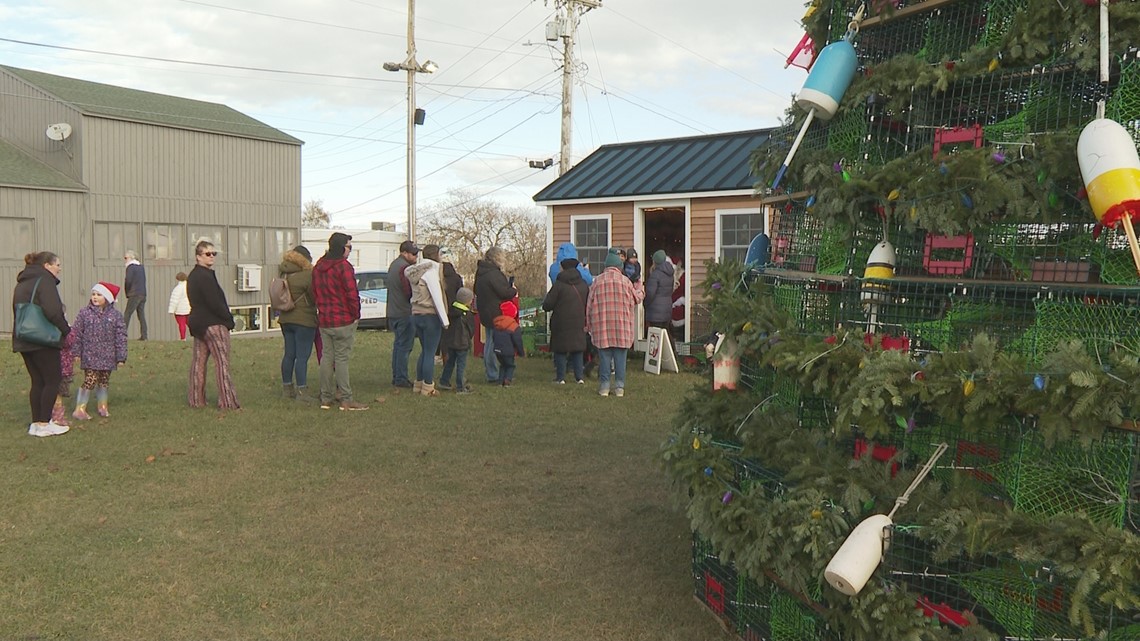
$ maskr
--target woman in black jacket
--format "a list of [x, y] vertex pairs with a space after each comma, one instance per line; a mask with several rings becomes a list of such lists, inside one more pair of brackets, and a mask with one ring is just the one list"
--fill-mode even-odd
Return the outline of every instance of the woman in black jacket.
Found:
[[218, 394], [218, 408], [223, 409], [236, 409], [240, 408], [230, 371], [230, 333], [235, 324], [224, 293], [213, 270], [217, 252], [212, 243], [201, 241], [196, 245], [196, 265], [189, 274], [187, 281], [187, 293], [191, 306], [188, 322], [190, 332], [194, 339], [189, 381], [188, 402], [191, 408], [206, 407], [205, 384], [207, 361], [210, 356], [214, 356]]
[[[21, 353], [31, 380], [29, 396], [32, 418], [28, 434], [39, 437], [52, 436], [66, 433], [69, 427], [52, 422], [52, 412], [62, 377], [60, 348], [43, 346], [19, 340], [13, 335], [12, 346], [13, 352]], [[17, 303], [33, 302], [41, 307], [47, 319], [60, 330], [62, 337], [66, 337], [70, 330], [58, 290], [61, 265], [59, 257], [52, 252], [42, 251], [25, 255], [24, 259], [26, 268], [17, 275], [17, 284], [13, 292], [13, 313]]]
[[584, 353], [587, 348], [586, 323], [586, 302], [589, 296], [589, 287], [585, 282], [578, 269], [578, 259], [568, 258], [560, 262], [562, 270], [556, 277], [553, 285], [543, 301], [542, 308], [551, 313], [550, 324], [550, 349], [554, 356], [555, 372], [555, 384], [564, 384], [568, 357], [573, 369], [575, 379], [578, 384], [584, 384]]

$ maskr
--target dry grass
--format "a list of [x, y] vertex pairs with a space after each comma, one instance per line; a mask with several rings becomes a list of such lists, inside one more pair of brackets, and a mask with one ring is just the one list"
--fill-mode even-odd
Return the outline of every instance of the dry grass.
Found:
[[95, 420], [61, 438], [27, 437], [27, 378], [17, 354], [0, 359], [0, 420], [9, 427], [0, 434], [6, 485], [0, 524], [0, 637], [18, 639], [722, 639], [720, 627], [691, 598], [687, 525], [670, 503], [654, 456], [679, 399], [697, 379], [685, 374], [656, 377], [631, 372], [627, 398], [598, 398], [592, 386], [551, 386], [551, 362], [540, 357], [523, 360], [513, 389], [482, 386], [481, 362], [468, 363], [476, 394], [429, 399], [391, 392], [387, 384], [391, 336], [385, 333], [361, 332], [351, 370], [358, 400], [387, 397], [367, 413], [328, 412], [279, 401], [277, 340], [235, 341], [235, 373], [243, 411], [190, 410], [184, 403], [188, 345], [132, 342], [130, 364], [112, 377], [110, 420]]

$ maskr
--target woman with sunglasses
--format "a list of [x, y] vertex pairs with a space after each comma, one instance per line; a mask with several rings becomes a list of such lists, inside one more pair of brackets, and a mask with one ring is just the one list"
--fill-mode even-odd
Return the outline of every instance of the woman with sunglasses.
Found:
[[231, 350], [230, 333], [235, 324], [224, 293], [213, 270], [214, 264], [218, 253], [211, 242], [203, 240], [197, 243], [195, 250], [196, 265], [187, 276], [187, 293], [191, 308], [188, 320], [189, 330], [194, 339], [189, 379], [188, 401], [192, 408], [206, 407], [205, 383], [208, 357], [214, 356], [218, 394], [218, 409], [239, 409], [239, 405], [230, 371], [229, 359]]

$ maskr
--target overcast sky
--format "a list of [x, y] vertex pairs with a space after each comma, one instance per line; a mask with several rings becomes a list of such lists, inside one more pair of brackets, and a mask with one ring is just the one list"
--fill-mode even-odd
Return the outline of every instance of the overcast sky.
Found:
[[[0, 41], [0, 64], [225, 104], [303, 140], [302, 201], [321, 200], [337, 226], [366, 227], [373, 221], [406, 221], [406, 74], [383, 71], [383, 62], [403, 62], [407, 54], [407, 0], [4, 0], [0, 5], [0, 38], [46, 46]], [[802, 36], [803, 2], [742, 0], [602, 0], [604, 5], [585, 14], [579, 27], [573, 109], [572, 163], [576, 163], [600, 145], [752, 129], [776, 125], [807, 74], [799, 68], [783, 69], [784, 57]], [[417, 61], [436, 61], [439, 72], [417, 75], [417, 105], [427, 111], [426, 124], [417, 128], [418, 209], [422, 212], [457, 187], [512, 205], [532, 205], [532, 195], [556, 178], [560, 140], [561, 44], [545, 42], [545, 25], [555, 16], [555, 5], [538, 0], [416, 0]], [[544, 171], [530, 170], [526, 161], [553, 158], [555, 166]]]

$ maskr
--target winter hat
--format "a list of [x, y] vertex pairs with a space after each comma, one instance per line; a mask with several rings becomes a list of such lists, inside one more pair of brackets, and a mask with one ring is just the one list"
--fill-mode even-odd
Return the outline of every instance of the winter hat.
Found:
[[563, 270], [576, 268], [580, 264], [577, 258], [567, 258], [560, 261], [560, 266]]
[[663, 249], [659, 249], [653, 253], [652, 258], [654, 265], [658, 265], [663, 264], [666, 260], [666, 254]]
[[456, 294], [456, 301], [465, 305], [470, 305], [474, 298], [474, 294], [472, 290], [466, 287], [460, 287]]
[[306, 247], [302, 245], [298, 245], [291, 250], [301, 255], [307, 260], [311, 261], [312, 257], [310, 251]]
[[352, 236], [339, 232], [335, 232], [329, 236], [328, 242], [330, 253], [339, 254], [343, 254], [345, 248], [352, 239]]
[[616, 253], [611, 252], [607, 254], [604, 264], [604, 267], [608, 268], [611, 267], [621, 267], [623, 263], [621, 257]]
[[512, 300], [505, 300], [500, 305], [500, 310], [502, 314], [511, 318], [516, 318], [518, 315], [518, 307]]
[[638, 254], [636, 250], [636, 249], [631, 248], [626, 251], [627, 259], [634, 258], [638, 258]]
[[120, 287], [112, 283], [104, 282], [100, 281], [94, 285], [91, 289], [92, 292], [96, 292], [102, 295], [107, 300], [108, 304], [112, 304], [115, 302], [120, 291]]

